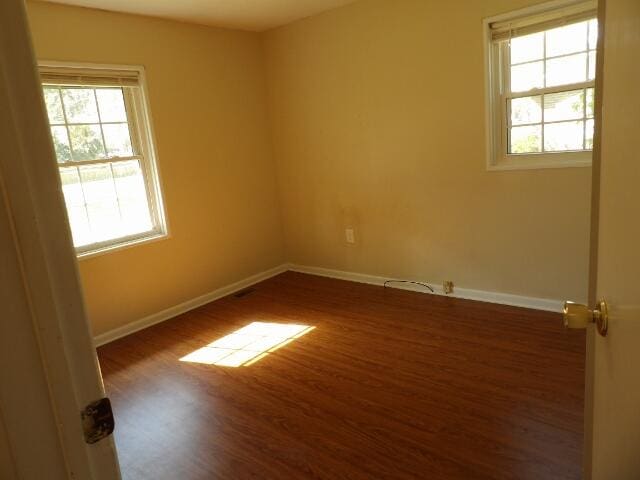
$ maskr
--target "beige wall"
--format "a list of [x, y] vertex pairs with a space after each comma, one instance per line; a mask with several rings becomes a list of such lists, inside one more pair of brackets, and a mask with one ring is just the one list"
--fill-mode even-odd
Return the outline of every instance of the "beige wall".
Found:
[[[462, 287], [548, 298], [584, 300], [587, 286], [590, 168], [487, 173], [485, 166], [484, 98], [482, 18], [533, 3], [526, 0], [457, 1], [391, 0], [364, 0], [262, 35], [37, 2], [28, 4], [37, 55], [41, 59], [145, 65], [171, 238], [79, 262], [93, 331], [96, 335], [152, 314], [288, 260], [307, 265], [436, 282], [449, 278]], [[357, 242], [353, 247], [344, 241], [344, 227], [355, 226]]]
[[164, 309], [279, 264], [284, 260], [281, 223], [278, 212], [275, 176], [267, 123], [263, 61], [260, 38], [257, 34], [195, 26], [174, 22], [43, 3], [28, 3], [37, 57], [41, 59], [142, 65], [146, 67], [148, 86], [171, 238], [81, 261], [80, 268], [94, 334], [98, 334]]
[[[266, 33], [265, 40], [270, 107], [288, 260], [298, 263], [378, 275], [440, 282], [449, 278], [462, 287], [548, 298], [585, 300], [588, 270], [590, 168], [506, 172], [487, 172], [485, 166], [484, 83], [482, 18], [536, 3], [524, 0], [451, 1], [401, 0], [362, 0], [354, 4]], [[356, 227], [357, 244], [351, 247], [344, 242], [344, 230], [350, 223]]]

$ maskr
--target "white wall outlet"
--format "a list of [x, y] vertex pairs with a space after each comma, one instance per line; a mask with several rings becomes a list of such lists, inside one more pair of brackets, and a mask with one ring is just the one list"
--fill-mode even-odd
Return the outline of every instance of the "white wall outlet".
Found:
[[345, 231], [345, 238], [347, 243], [351, 244], [355, 244], [355, 232], [353, 228], [346, 228]]

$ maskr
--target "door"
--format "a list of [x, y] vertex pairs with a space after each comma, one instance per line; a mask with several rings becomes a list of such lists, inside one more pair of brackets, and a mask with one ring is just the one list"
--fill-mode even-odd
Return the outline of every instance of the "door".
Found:
[[600, 12], [604, 20], [603, 48], [600, 68], [599, 131], [600, 144], [594, 153], [594, 227], [590, 302], [603, 298], [607, 300], [609, 309], [608, 336], [603, 337], [590, 327], [587, 348], [586, 436], [585, 477], [595, 480], [640, 480], [640, 0], [601, 0]]
[[116, 480], [120, 478], [114, 444], [111, 436], [92, 444], [86, 443], [81, 414], [85, 406], [105, 396], [85, 311], [69, 228], [30, 39], [23, 0], [1, 0], [0, 5], [0, 178], [0, 479], [63, 480], [67, 479]]

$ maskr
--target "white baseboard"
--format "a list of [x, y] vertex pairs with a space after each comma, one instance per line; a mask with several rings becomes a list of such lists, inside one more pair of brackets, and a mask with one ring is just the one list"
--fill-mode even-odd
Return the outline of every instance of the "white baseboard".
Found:
[[[355, 282], [382, 286], [390, 278], [323, 268], [293, 264], [284, 264], [249, 277], [206, 294], [117, 328], [94, 337], [95, 347], [100, 346], [148, 327], [164, 321], [231, 294], [289, 270], [302, 273], [333, 278]], [[564, 303], [560, 300], [545, 299], [502, 293], [468, 289], [456, 287], [453, 295], [447, 295], [453, 297], [555, 312], [561, 312]], [[395, 288], [426, 293], [430, 293], [421, 285], [397, 283], [389, 286]], [[431, 285], [437, 295], [445, 295], [442, 290], [442, 286], [434, 283], [424, 282]]]
[[[564, 301], [523, 296], [497, 292], [493, 292], [462, 288], [456, 287], [454, 294], [446, 295], [452, 297], [508, 305], [561, 313]], [[362, 283], [382, 286], [387, 281], [392, 279], [383, 277], [358, 273], [294, 264], [290, 264], [288, 269], [292, 271]], [[389, 287], [425, 293], [431, 293], [423, 286], [407, 283], [389, 284]], [[429, 282], [422, 282], [429, 284], [435, 291], [436, 295], [445, 295], [441, 285]]]
[[148, 327], [167, 320], [206, 304], [244, 289], [288, 270], [288, 265], [284, 264], [268, 270], [251, 276], [198, 297], [187, 301], [120, 327], [101, 334], [94, 337], [94, 343], [96, 347], [100, 346], [133, 333]]

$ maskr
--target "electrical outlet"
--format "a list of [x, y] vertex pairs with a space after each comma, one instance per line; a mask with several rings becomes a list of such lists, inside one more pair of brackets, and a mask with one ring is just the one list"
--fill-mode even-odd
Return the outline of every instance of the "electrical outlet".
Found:
[[346, 228], [345, 231], [345, 238], [347, 243], [351, 244], [355, 244], [355, 233], [353, 228]]
[[454, 285], [453, 281], [444, 281], [443, 284], [443, 290], [445, 294], [452, 294], [454, 290]]

